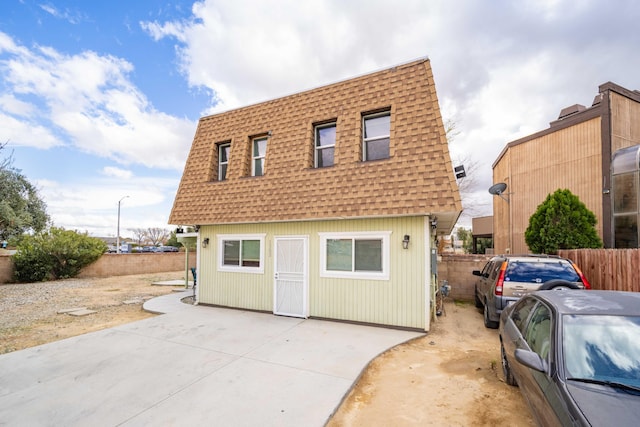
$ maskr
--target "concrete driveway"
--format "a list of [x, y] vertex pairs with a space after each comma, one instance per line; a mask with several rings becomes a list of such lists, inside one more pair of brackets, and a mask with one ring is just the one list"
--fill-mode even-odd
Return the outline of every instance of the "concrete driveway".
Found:
[[206, 425], [239, 426], [323, 426], [370, 360], [391, 347], [421, 335], [420, 333], [325, 321], [290, 318], [245, 311], [187, 305], [177, 302], [188, 293], [175, 293], [150, 303], [152, 311], [169, 311], [164, 315], [0, 356], [0, 425], [50, 425], [135, 426], [142, 425], [183, 426]]

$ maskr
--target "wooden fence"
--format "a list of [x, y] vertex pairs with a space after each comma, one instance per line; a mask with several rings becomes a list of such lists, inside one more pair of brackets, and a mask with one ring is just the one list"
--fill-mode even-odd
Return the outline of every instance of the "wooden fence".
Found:
[[577, 250], [560, 250], [558, 255], [570, 259], [576, 263], [592, 286], [592, 289], [605, 290], [631, 291], [640, 292], [640, 249], [579, 249]]

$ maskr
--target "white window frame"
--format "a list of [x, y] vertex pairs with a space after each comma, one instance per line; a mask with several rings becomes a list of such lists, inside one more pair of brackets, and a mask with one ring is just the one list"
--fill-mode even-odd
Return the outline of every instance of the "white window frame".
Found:
[[[231, 143], [229, 142], [225, 142], [227, 143], [222, 143], [218, 144], [218, 181], [223, 181], [227, 179], [228, 168]], [[222, 161], [222, 155], [224, 151], [223, 151], [225, 147], [229, 147], [229, 154], [227, 157], [227, 161], [225, 162]], [[224, 175], [224, 178], [222, 175], [222, 169], [223, 165], [227, 165], [227, 171]]]
[[[252, 138], [251, 151], [251, 156], [252, 160], [251, 167], [251, 172], [252, 176], [264, 176], [266, 172], [266, 153], [269, 139], [267, 135], [259, 137]], [[261, 140], [265, 140], [265, 151], [264, 155], [255, 155], [255, 144], [259, 141], [263, 141]], [[256, 175], [255, 164], [256, 160], [262, 160], [262, 171], [261, 175]]]
[[[218, 270], [224, 272], [238, 272], [247, 273], [264, 274], [265, 257], [264, 255], [265, 247], [265, 238], [266, 234], [219, 234], [217, 237], [218, 259]], [[260, 240], [260, 267], [236, 266], [224, 265], [224, 241], [242, 241], [245, 240]], [[242, 246], [239, 251], [242, 252]]]
[[[331, 167], [331, 166], [335, 165], [335, 138], [333, 144], [329, 145], [319, 146], [318, 143], [319, 130], [322, 129], [331, 127], [335, 128], [337, 132], [337, 125], [336, 121], [320, 124], [314, 126], [314, 167], [317, 168]], [[333, 163], [328, 166], [318, 166], [318, 160], [320, 156], [320, 152], [327, 149], [332, 149], [334, 153]], [[336, 138], [337, 134], [336, 132]]]
[[[333, 278], [355, 279], [376, 280], [389, 280], [390, 272], [390, 241], [391, 231], [374, 231], [370, 232], [326, 232], [318, 233], [320, 240], [320, 277]], [[373, 240], [382, 240], [382, 272], [344, 271], [339, 271], [327, 270], [326, 265], [326, 260], [327, 241], [332, 239]], [[352, 259], [352, 270], [355, 265], [354, 259]], [[352, 247], [355, 252], [355, 244]], [[352, 257], [356, 256], [353, 252]]]
[[389, 126], [391, 129], [391, 110], [385, 110], [380, 112], [371, 114], [367, 114], [362, 116], [362, 145], [363, 161], [370, 161], [383, 160], [390, 157], [390, 152], [389, 157], [378, 159], [369, 160], [368, 157], [367, 150], [368, 142], [372, 142], [378, 140], [385, 139], [389, 139], [389, 152], [390, 150], [391, 139], [390, 136], [390, 129], [388, 134], [365, 138], [365, 124], [368, 119], [373, 119], [385, 116], [389, 116]]

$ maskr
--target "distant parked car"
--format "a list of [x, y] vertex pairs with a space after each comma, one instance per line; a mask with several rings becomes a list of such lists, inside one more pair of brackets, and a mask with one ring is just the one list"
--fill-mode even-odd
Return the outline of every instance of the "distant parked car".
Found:
[[141, 248], [141, 252], [157, 252], [158, 250], [158, 248], [154, 246], [145, 246]]
[[179, 249], [173, 246], [161, 246], [157, 248], [157, 252], [178, 252], [179, 250]]
[[499, 328], [502, 365], [506, 383], [518, 386], [538, 424], [544, 426], [639, 426], [640, 413], [640, 292], [602, 291], [572, 291], [556, 292], [547, 290], [531, 293], [502, 312]]
[[557, 289], [590, 289], [591, 286], [578, 267], [570, 260], [556, 256], [546, 255], [499, 255], [490, 259], [485, 266], [482, 271], [477, 270], [473, 271], [474, 275], [479, 276], [475, 284], [475, 304], [477, 308], [483, 308], [484, 314], [484, 323], [487, 328], [497, 328], [502, 310], [523, 296], [536, 290]]

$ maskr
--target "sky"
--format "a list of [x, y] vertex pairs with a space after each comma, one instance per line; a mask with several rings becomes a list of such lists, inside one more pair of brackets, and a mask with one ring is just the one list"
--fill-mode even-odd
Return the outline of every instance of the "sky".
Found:
[[291, 94], [425, 57], [430, 59], [443, 119], [455, 125], [449, 144], [454, 166], [463, 164], [467, 169], [461, 224], [470, 228], [472, 216], [492, 215], [492, 197], [487, 190], [492, 184], [491, 165], [508, 142], [547, 128], [563, 108], [575, 104], [591, 105], [600, 84], [610, 81], [629, 89], [640, 89], [640, 3], [635, 0], [304, 0], [190, 0], [85, 1], [81, 0], [3, 0], [0, 4], [0, 142], [7, 144], [0, 157], [12, 154], [14, 165], [39, 189], [54, 225], [99, 236], [116, 236], [119, 204], [121, 236], [132, 236], [131, 229], [155, 227], [170, 229], [168, 218], [199, 117]]

